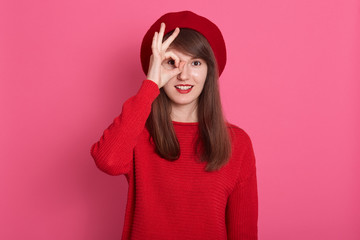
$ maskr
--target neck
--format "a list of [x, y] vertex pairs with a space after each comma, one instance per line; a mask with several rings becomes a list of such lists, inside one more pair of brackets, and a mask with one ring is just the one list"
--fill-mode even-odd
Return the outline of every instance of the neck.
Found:
[[182, 122], [196, 122], [198, 121], [197, 110], [197, 104], [178, 105], [172, 104], [171, 107], [172, 107], [171, 112], [171, 118], [173, 121]]

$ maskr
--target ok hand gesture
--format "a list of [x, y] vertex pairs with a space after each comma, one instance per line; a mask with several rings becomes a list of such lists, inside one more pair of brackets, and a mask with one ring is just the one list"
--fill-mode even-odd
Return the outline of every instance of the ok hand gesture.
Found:
[[[152, 43], [152, 54], [150, 58], [149, 68], [147, 76], [147, 80], [151, 80], [157, 84], [159, 88], [163, 87], [171, 78], [177, 75], [181, 72], [179, 68], [179, 63], [180, 61], [177, 55], [170, 51], [166, 51], [170, 45], [178, 35], [181, 29], [176, 28], [172, 34], [168, 39], [163, 42], [162, 43], [165, 29], [165, 23], [161, 23], [160, 32], [155, 32]], [[163, 61], [174, 61], [174, 68], [167, 68], [162, 65]]]

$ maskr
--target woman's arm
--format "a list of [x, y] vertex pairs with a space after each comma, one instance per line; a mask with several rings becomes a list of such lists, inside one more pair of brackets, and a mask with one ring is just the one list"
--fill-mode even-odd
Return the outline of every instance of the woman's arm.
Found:
[[[163, 42], [163, 38], [166, 25], [162, 22], [159, 33], [155, 31], [152, 43], [152, 54], [150, 59], [149, 70], [147, 76], [147, 80], [144, 80], [140, 89], [136, 95], [126, 101], [123, 105], [122, 112], [104, 132], [100, 140], [91, 147], [91, 154], [95, 161], [97, 166], [103, 171], [111, 175], [128, 174], [132, 169], [133, 150], [136, 144], [137, 138], [145, 127], [145, 124], [151, 110], [151, 104], [160, 93], [159, 89], [163, 86], [173, 77], [180, 73], [179, 64], [179, 58], [172, 52], [167, 50], [170, 45], [178, 35], [180, 30], [177, 27], [174, 32], [170, 35], [168, 39]], [[166, 69], [161, 64], [167, 59], [173, 59], [175, 62], [175, 67], [172, 69]]]
[[228, 201], [226, 213], [227, 228], [228, 240], [258, 240], [257, 233], [258, 209], [257, 184], [256, 175], [255, 172], [244, 182], [238, 183], [229, 198]]
[[258, 202], [257, 179], [254, 153], [250, 139], [246, 134], [247, 149], [243, 156], [240, 172], [241, 174], [233, 190], [229, 196], [228, 199], [226, 211], [226, 222], [228, 238], [230, 240], [258, 240]]
[[144, 80], [137, 94], [126, 101], [123, 105], [121, 114], [115, 118], [112, 124], [104, 131], [102, 136], [99, 141], [92, 145], [91, 150], [91, 154], [98, 168], [111, 175], [127, 174], [132, 170], [133, 150], [136, 144], [137, 137], [141, 134], [145, 126], [146, 121], [150, 113], [152, 103], [159, 93], [158, 85], [152, 81], [148, 80]]

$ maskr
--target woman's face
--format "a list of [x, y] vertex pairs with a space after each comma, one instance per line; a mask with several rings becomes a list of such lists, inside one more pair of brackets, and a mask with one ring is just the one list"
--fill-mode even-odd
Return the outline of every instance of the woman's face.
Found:
[[[170, 99], [173, 106], [190, 106], [195, 107], [197, 103], [197, 100], [203, 89], [207, 74], [208, 67], [204, 59], [199, 58], [195, 58], [183, 52], [170, 48], [167, 50], [172, 52], [177, 55], [180, 60], [179, 67], [181, 73], [168, 81], [163, 87], [166, 94]], [[169, 69], [174, 67], [174, 60], [167, 60], [162, 63], [164, 67]]]

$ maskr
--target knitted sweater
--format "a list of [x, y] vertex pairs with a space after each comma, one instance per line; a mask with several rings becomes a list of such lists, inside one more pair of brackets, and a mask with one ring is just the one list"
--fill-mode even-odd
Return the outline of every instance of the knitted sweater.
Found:
[[151, 111], [151, 105], [159, 93], [158, 85], [149, 80], [144, 80], [137, 94], [126, 101], [123, 105], [122, 112], [104, 132], [100, 140], [92, 145], [91, 154], [98, 168], [111, 175], [125, 175], [129, 185], [122, 240], [224, 240], [240, 240], [257, 239], [258, 199], [255, 160], [251, 140], [245, 131], [233, 125], [228, 124], [232, 140], [232, 155], [228, 163], [218, 171], [205, 173], [204, 168], [207, 163], [198, 161], [194, 149], [194, 143], [198, 135], [198, 123], [183, 123], [173, 121], [174, 129], [180, 145], [180, 158], [172, 162], [162, 158], [156, 154], [154, 145], [149, 140], [149, 133], [145, 127], [145, 123]]

